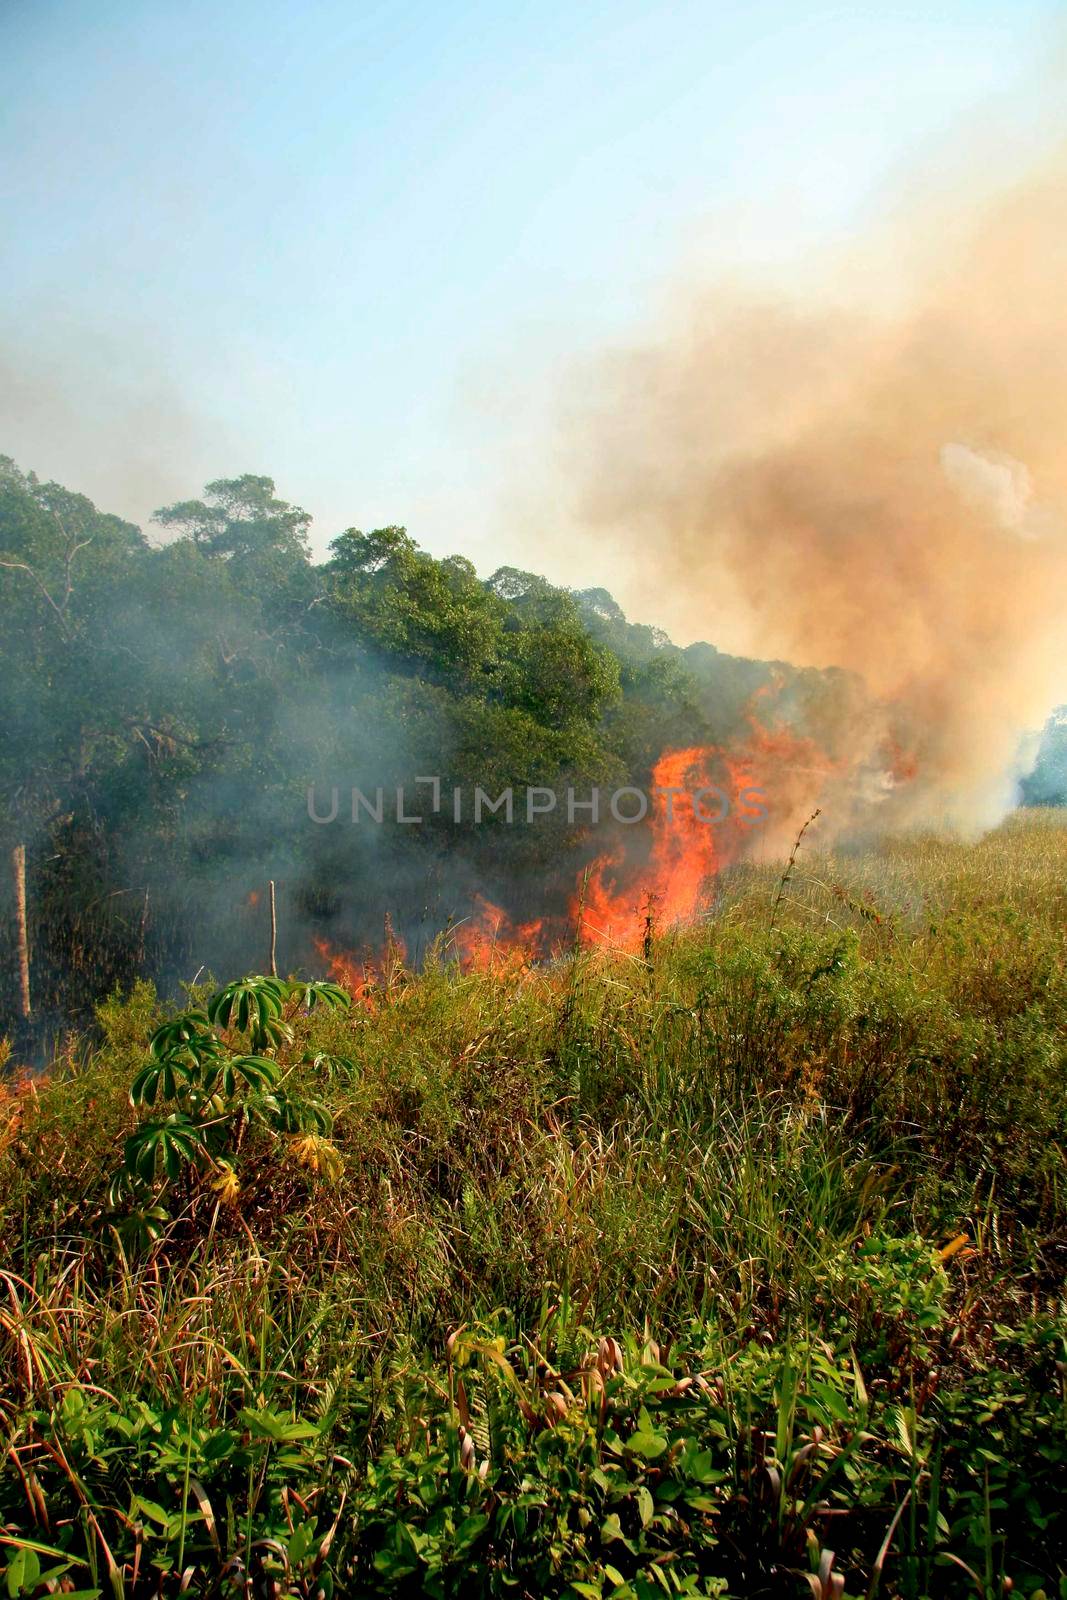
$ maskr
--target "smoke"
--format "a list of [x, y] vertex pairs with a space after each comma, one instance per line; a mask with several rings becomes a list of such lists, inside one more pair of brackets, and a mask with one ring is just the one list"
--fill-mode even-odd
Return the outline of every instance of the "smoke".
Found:
[[147, 524], [155, 508], [188, 493], [189, 485], [218, 476], [234, 455], [232, 432], [217, 419], [197, 415], [163, 356], [160, 341], [148, 327], [132, 326], [106, 331], [38, 308], [19, 328], [9, 316], [0, 325], [0, 450], [44, 478], [64, 482], [127, 519]]
[[748, 650], [812, 667], [838, 666], [862, 676], [869, 698], [834, 739], [847, 744], [849, 781], [836, 796], [838, 824], [897, 827], [920, 823], [974, 832], [995, 822], [1013, 801], [1025, 731], [1040, 725], [1067, 688], [1067, 295], [1067, 156], [1066, 151], [1000, 194], [899, 218], [886, 242], [892, 297], [871, 288], [869, 243], [834, 281], [834, 295], [747, 295], [732, 286], [688, 288], [677, 297], [666, 326], [640, 347], [599, 362], [569, 424], [578, 470], [580, 524], [634, 566], [647, 598], [675, 629], [715, 640], [725, 618], [743, 619]]

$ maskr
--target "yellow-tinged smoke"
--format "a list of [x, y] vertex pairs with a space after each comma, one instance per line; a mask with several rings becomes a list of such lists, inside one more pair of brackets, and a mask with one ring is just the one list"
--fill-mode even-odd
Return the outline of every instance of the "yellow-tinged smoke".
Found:
[[782, 298], [758, 303], [733, 291], [690, 291], [665, 333], [599, 366], [579, 430], [582, 522], [618, 540], [675, 628], [714, 639], [724, 607], [743, 609], [749, 649], [805, 665], [842, 667], [860, 673], [875, 701], [849, 727], [852, 820], [946, 825], [972, 831], [989, 825], [1010, 805], [1023, 732], [1039, 725], [1067, 688], [1067, 154], [997, 197], [942, 213], [917, 254], [914, 223], [895, 237], [909, 246], [892, 307], [859, 312]]

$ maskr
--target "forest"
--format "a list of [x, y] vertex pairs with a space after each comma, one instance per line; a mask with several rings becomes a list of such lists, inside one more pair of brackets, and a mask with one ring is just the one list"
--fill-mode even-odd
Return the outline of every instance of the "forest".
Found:
[[[629, 623], [606, 588], [571, 593], [527, 572], [504, 567], [483, 581], [464, 558], [433, 559], [400, 527], [339, 533], [321, 565], [309, 558], [307, 513], [278, 498], [270, 478], [248, 475], [207, 485], [203, 497], [159, 509], [150, 536], [76, 493], [22, 472], [6, 457], [0, 465], [0, 575], [4, 610], [0, 774], [5, 853], [25, 848], [33, 1011], [40, 1028], [85, 1016], [95, 999], [145, 973], [170, 986], [205, 967], [220, 971], [265, 964], [265, 886], [276, 879], [283, 961], [294, 969], [321, 962], [320, 947], [376, 950], [385, 921], [415, 954], [486, 901], [516, 920], [563, 914], [576, 871], [604, 842], [591, 837], [588, 813], [561, 804], [531, 827], [508, 827], [494, 814], [456, 820], [447, 806], [412, 829], [385, 806], [381, 827], [345, 825], [352, 787], [371, 797], [433, 774], [444, 792], [540, 787], [587, 796], [596, 785], [645, 786], [665, 749], [725, 746], [743, 726], [756, 697], [777, 723], [827, 736], [837, 706], [861, 691], [848, 676], [729, 656], [702, 642], [679, 649], [657, 628]], [[1062, 804], [1067, 796], [1067, 723], [1052, 717], [1022, 798], [1037, 804]], [[1, 1014], [11, 1024], [19, 1011], [13, 884], [6, 879]], [[309, 788], [323, 816], [334, 787], [345, 803], [337, 826], [317, 828], [309, 818]]]
[[[8, 1594], [129, 1597], [540, 1596], [652, 1600], [659, 1594], [900, 1598], [1064, 1594], [1067, 1343], [1064, 1336], [1064, 812], [1067, 721], [1052, 716], [1014, 814], [977, 842], [932, 831], [851, 838], [811, 829], [810, 795], [829, 795], [867, 701], [854, 675], [737, 658], [628, 622], [607, 588], [574, 593], [508, 567], [483, 580], [463, 558], [433, 559], [400, 526], [339, 533], [321, 564], [309, 558], [309, 517], [260, 476], [222, 480], [157, 514], [150, 534], [5, 461], [0, 480], [5, 897], [0, 1084], [1, 1545]], [[668, 798], [644, 828], [590, 813], [588, 796], [650, 789], [693, 803], [672, 821]], [[766, 801], [710, 830], [697, 822], [693, 773], [729, 798]], [[517, 819], [467, 802], [513, 792]], [[585, 802], [524, 809], [538, 791]]]
[[[309, 559], [307, 513], [278, 498], [270, 478], [248, 475], [207, 485], [203, 497], [159, 509], [149, 534], [54, 483], [43, 483], [5, 459], [0, 467], [0, 563], [3, 745], [0, 754], [4, 858], [25, 847], [33, 1016], [44, 1029], [85, 1015], [99, 997], [145, 973], [170, 988], [205, 967], [218, 972], [265, 965], [268, 937], [264, 894], [276, 880], [281, 961], [289, 970], [323, 964], [316, 948], [377, 949], [386, 919], [414, 956], [485, 900], [518, 920], [565, 913], [576, 871], [605, 845], [579, 810], [570, 821], [563, 803], [528, 828], [486, 813], [479, 827], [444, 808], [418, 828], [396, 824], [396, 806], [385, 808], [382, 826], [317, 826], [309, 819], [308, 788], [323, 809], [332, 790], [392, 793], [421, 774], [438, 776], [443, 793], [541, 786], [585, 797], [597, 785], [645, 786], [664, 749], [721, 746], [743, 726], [754, 696], [773, 694], [774, 717], [801, 728], [829, 721], [832, 704], [857, 692], [847, 676], [736, 658], [704, 642], [678, 649], [657, 628], [629, 623], [606, 588], [573, 593], [510, 567], [482, 580], [464, 558], [433, 559], [400, 527], [339, 533], [321, 565]], [[14, 893], [5, 873], [1, 1012], [10, 1024], [19, 1012]]]
[[[159, 509], [150, 536], [76, 493], [22, 472], [7, 458], [0, 465], [0, 581], [4, 600], [1, 776], [4, 855], [25, 848], [33, 1015], [45, 1029], [85, 1015], [98, 997], [146, 972], [168, 987], [206, 967], [219, 972], [266, 962], [265, 892], [276, 879], [281, 953], [291, 969], [321, 962], [317, 948], [377, 949], [386, 919], [415, 955], [486, 900], [516, 920], [564, 911], [576, 872], [604, 842], [591, 837], [587, 814], [558, 807], [531, 827], [507, 827], [493, 814], [457, 824], [447, 807], [412, 829], [386, 806], [381, 827], [312, 824], [307, 793], [393, 792], [421, 774], [438, 776], [442, 791], [539, 787], [586, 796], [595, 785], [647, 786], [659, 755], [672, 748], [727, 745], [760, 695], [776, 721], [809, 732], [832, 727], [835, 707], [861, 691], [847, 675], [737, 658], [701, 642], [679, 649], [657, 628], [629, 623], [607, 589], [567, 592], [530, 573], [504, 567], [483, 581], [465, 558], [434, 559], [401, 527], [339, 533], [321, 565], [308, 556], [309, 515], [278, 498], [270, 478], [248, 475], [207, 485], [203, 497]], [[1035, 804], [1062, 804], [1067, 796], [1067, 724], [1054, 716], [1022, 796]], [[12, 1024], [19, 1010], [14, 895], [6, 878], [1, 1013]]]

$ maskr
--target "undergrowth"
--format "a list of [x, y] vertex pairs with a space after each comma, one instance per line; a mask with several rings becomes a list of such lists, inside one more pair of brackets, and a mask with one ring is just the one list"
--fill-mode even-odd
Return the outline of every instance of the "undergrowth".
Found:
[[211, 1595], [921, 1596], [1067, 1593], [1067, 1417], [1064, 1320], [1067, 828], [1038, 813], [972, 847], [915, 839], [861, 857], [801, 859], [775, 916], [776, 873], [750, 866], [723, 881], [713, 913], [692, 930], [659, 932], [640, 953], [599, 949], [533, 968], [504, 954], [487, 972], [465, 975], [442, 946], [417, 976], [395, 961], [379, 989], [349, 1008], [324, 986], [208, 985], [165, 1007], [146, 983], [99, 1006], [97, 1035], [71, 1041], [44, 1078], [7, 1077], [0, 1151], [4, 1469], [0, 1499], [8, 1594]]

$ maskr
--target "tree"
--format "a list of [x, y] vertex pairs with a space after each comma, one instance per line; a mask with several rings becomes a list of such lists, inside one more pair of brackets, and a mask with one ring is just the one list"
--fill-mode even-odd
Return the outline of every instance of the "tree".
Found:
[[[144, 894], [149, 889], [157, 925], [195, 883], [195, 868], [247, 850], [249, 833], [274, 836], [256, 822], [276, 816], [276, 795], [293, 776], [269, 757], [276, 709], [305, 663], [287, 638], [295, 579], [304, 582], [311, 569], [292, 541], [307, 517], [280, 503], [274, 533], [254, 558], [231, 537], [227, 557], [188, 537], [154, 551], [134, 526], [100, 512], [87, 500], [0, 462], [0, 586], [6, 624], [0, 635], [0, 805], [5, 851], [26, 842], [36, 966], [55, 1005], [71, 1003], [79, 962], [86, 982], [102, 987], [122, 974], [144, 942]], [[220, 499], [234, 516], [256, 497], [228, 495]], [[242, 786], [257, 798], [253, 807], [235, 803]]]
[[[285, 960], [315, 962], [313, 937], [336, 929], [348, 944], [378, 939], [385, 910], [413, 919], [405, 932], [429, 938], [451, 913], [465, 916], [468, 889], [541, 915], [549, 879], [564, 900], [577, 868], [583, 833], [562, 802], [534, 828], [472, 822], [474, 786], [494, 797], [511, 788], [520, 815], [527, 785], [588, 794], [593, 785], [643, 783], [665, 746], [715, 742], [735, 724], [771, 669], [696, 645], [683, 652], [652, 627], [630, 624], [606, 590], [574, 593], [527, 572], [504, 567], [485, 583], [465, 558], [434, 559], [400, 526], [342, 532], [323, 566], [307, 558], [308, 513], [278, 497], [271, 478], [250, 475], [211, 482], [200, 497], [160, 509], [156, 521], [177, 536], [153, 547], [136, 527], [0, 459], [0, 819], [4, 853], [25, 842], [36, 1005], [59, 1020], [145, 968], [174, 980], [201, 966], [243, 965], [267, 935], [252, 892], [278, 880]], [[307, 814], [308, 786], [384, 792], [386, 812], [382, 827], [316, 827]], [[838, 694], [832, 675], [783, 672], [776, 707], [814, 724]], [[409, 788], [405, 808], [424, 816], [418, 828], [397, 823], [394, 795], [422, 774], [440, 779], [441, 806]], [[15, 950], [0, 958], [0, 1002], [17, 1007]], [[454, 821], [453, 787], [467, 796], [461, 823]]]
[[402, 527], [392, 526], [366, 533], [351, 527], [332, 542], [327, 577], [335, 613], [397, 666], [460, 689], [486, 685], [498, 674], [506, 608], [478, 579], [472, 564], [458, 556], [439, 562], [421, 550]]
[[206, 486], [203, 499], [180, 502], [156, 511], [153, 518], [160, 526], [177, 530], [209, 555], [230, 558], [254, 558], [272, 554], [307, 560], [310, 513], [275, 497], [275, 482], [269, 477], [246, 474], [235, 479], [218, 479]]

